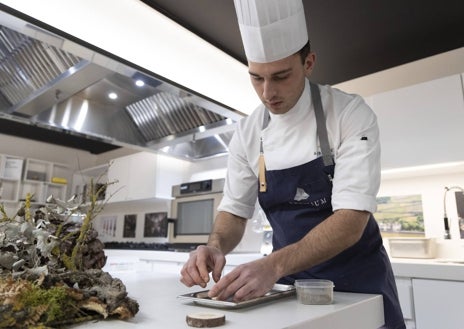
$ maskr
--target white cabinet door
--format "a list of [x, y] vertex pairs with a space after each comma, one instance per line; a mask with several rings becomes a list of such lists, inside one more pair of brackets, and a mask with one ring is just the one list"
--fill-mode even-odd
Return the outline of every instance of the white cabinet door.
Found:
[[188, 178], [187, 174], [188, 170], [189, 162], [171, 157], [163, 155], [158, 155], [157, 160], [157, 166], [156, 189], [156, 194], [158, 198], [172, 198], [172, 186], [180, 184], [186, 182]]
[[[72, 193], [78, 195], [80, 202], [88, 202], [86, 194], [88, 186], [92, 183], [99, 186], [96, 186], [97, 189], [100, 186], [97, 184], [106, 184], [108, 181], [107, 173], [108, 175], [108, 164], [104, 164], [98, 166], [80, 170], [74, 173], [73, 178], [73, 182]], [[106, 192], [98, 197], [105, 199]]]
[[5, 155], [0, 154], [0, 203], [9, 202], [13, 203], [18, 202], [19, 198], [19, 194], [22, 171], [24, 159], [17, 157]]
[[106, 197], [108, 200], [108, 202], [113, 202], [124, 201], [127, 199], [128, 191], [129, 191], [128, 187], [130, 180], [129, 176], [130, 164], [128, 157], [123, 157], [112, 160], [108, 169], [108, 181], [109, 185], [107, 187]]
[[129, 176], [127, 200], [136, 200], [147, 199], [156, 197], [157, 164], [157, 155], [155, 154], [145, 152], [141, 152], [129, 156], [129, 171], [128, 176]]
[[20, 193], [20, 199], [25, 198], [28, 193], [33, 195], [33, 201], [40, 203], [44, 203], [49, 196], [63, 200], [67, 197], [67, 184], [72, 180], [72, 172], [67, 165], [61, 164], [35, 159], [27, 158], [25, 164], [22, 186], [22, 190]]
[[399, 298], [400, 303], [403, 314], [404, 319], [410, 320], [414, 320], [414, 314], [413, 293], [412, 282], [410, 278], [404, 278], [396, 277], [395, 279], [397, 287]]
[[444, 162], [463, 161], [464, 157], [461, 151], [464, 138], [464, 106], [463, 93], [460, 75], [451, 76], [371, 96], [369, 101], [378, 118], [382, 150], [382, 165], [384, 169]]
[[454, 281], [433, 280], [423, 279], [413, 279], [414, 303], [416, 319], [416, 325], [417, 329], [435, 329], [439, 328], [454, 329], [460, 329], [464, 328], [463, 308], [464, 282]]
[[109, 202], [127, 201], [148, 199], [155, 198], [170, 198], [172, 185], [182, 183], [186, 172], [186, 167], [188, 163], [182, 160], [146, 152], [140, 152], [130, 155], [112, 160], [108, 170], [108, 182], [118, 182], [108, 186], [108, 191], [107, 195], [110, 196]]

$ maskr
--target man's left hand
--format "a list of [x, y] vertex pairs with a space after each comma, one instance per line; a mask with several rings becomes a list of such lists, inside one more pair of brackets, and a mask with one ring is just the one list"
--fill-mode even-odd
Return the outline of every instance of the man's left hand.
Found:
[[239, 265], [229, 273], [222, 277], [211, 289], [208, 294], [210, 298], [215, 298], [219, 300], [225, 300], [232, 298], [234, 302], [239, 302], [263, 296], [266, 293], [273, 287], [278, 278], [274, 268], [268, 258], [264, 258], [254, 261]]

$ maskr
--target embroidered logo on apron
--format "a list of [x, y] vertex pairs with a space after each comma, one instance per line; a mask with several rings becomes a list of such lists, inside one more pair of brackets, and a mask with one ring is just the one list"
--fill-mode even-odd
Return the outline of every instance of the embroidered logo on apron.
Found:
[[309, 194], [308, 194], [301, 188], [297, 188], [297, 190], [294, 199], [296, 201], [300, 201], [305, 200], [309, 198]]
[[290, 201], [289, 204], [307, 204], [312, 206], [313, 207], [318, 207], [323, 206], [328, 203], [326, 196], [316, 200], [310, 200], [310, 195], [303, 189], [298, 187], [296, 191], [296, 193], [294, 197], [294, 201]]

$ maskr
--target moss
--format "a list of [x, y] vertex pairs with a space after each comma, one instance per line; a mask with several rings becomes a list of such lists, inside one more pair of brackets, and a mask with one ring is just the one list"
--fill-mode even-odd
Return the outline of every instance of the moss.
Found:
[[13, 328], [16, 323], [15, 319], [11, 316], [9, 311], [11, 311], [11, 309], [7, 306], [9, 305], [5, 305], [1, 308], [0, 313], [0, 328]]
[[3, 204], [0, 204], [0, 214], [2, 215], [2, 219], [1, 217], [0, 221], [5, 221], [9, 220], [9, 218], [5, 211], [4, 206]]
[[60, 258], [62, 262], [65, 266], [67, 270], [74, 271], [76, 270], [76, 268], [75, 264], [71, 258], [71, 257], [63, 253]]
[[95, 190], [95, 185], [92, 178], [91, 180], [90, 189], [90, 204], [80, 229], [79, 235], [76, 240], [75, 246], [73, 248], [71, 255], [71, 262], [75, 269], [81, 270], [83, 269], [81, 249], [85, 241], [86, 236], [91, 228], [91, 222], [94, 218], [97, 211], [97, 201], [98, 193], [101, 193], [101, 191], [97, 192]]
[[67, 288], [60, 286], [55, 286], [48, 289], [44, 289], [39, 286], [34, 284], [30, 284], [29, 287], [21, 292], [18, 302], [14, 307], [29, 308], [36, 308], [45, 305], [47, 306], [47, 310], [44, 315], [43, 323], [49, 323], [54, 321], [58, 321], [68, 316], [69, 309], [72, 307], [72, 299], [70, 299], [67, 293]]
[[31, 200], [33, 196], [31, 193], [27, 193], [25, 203], [25, 220], [29, 222], [30, 222], [32, 217], [31, 214]]

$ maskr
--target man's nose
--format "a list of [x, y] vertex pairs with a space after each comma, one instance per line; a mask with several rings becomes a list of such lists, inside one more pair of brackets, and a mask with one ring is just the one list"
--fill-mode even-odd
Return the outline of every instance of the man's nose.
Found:
[[264, 81], [263, 87], [263, 91], [262, 95], [265, 100], [271, 100], [276, 94], [276, 90], [275, 85], [272, 81], [266, 80], [268, 81]]

